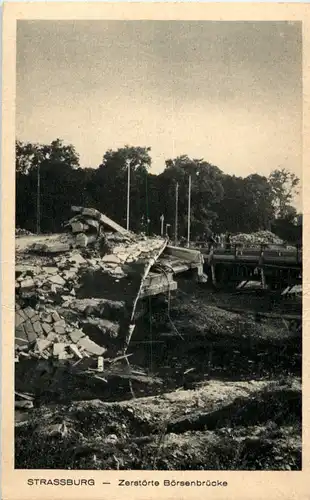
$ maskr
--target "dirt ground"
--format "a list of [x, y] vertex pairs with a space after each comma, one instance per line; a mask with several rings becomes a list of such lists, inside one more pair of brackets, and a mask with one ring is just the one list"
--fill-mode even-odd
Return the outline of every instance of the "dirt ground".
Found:
[[[58, 399], [51, 394], [38, 395], [33, 409], [16, 411], [15, 446], [15, 468], [190, 470], [301, 470], [301, 332], [299, 323], [278, 318], [256, 318], [252, 310], [286, 312], [300, 306], [269, 297], [250, 294], [215, 293], [202, 289], [188, 290], [185, 285], [172, 299], [147, 299], [144, 305], [147, 313], [142, 315], [129, 348], [132, 369], [147, 375], [150, 379], [132, 381], [131, 387], [127, 380], [111, 379], [105, 384], [101, 382], [92, 388], [86, 387], [83, 380], [75, 381], [78, 390]], [[239, 307], [248, 308], [252, 314], [241, 314], [226, 310]], [[73, 396], [80, 391], [80, 397]]]

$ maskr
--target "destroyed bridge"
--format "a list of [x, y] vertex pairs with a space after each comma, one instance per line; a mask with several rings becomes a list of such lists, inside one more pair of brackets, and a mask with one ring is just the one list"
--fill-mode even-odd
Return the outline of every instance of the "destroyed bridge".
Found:
[[[135, 234], [125, 229], [94, 208], [72, 207], [74, 217], [65, 224], [66, 231], [60, 234], [21, 237], [16, 239], [15, 294], [15, 371], [16, 391], [25, 392], [32, 377], [34, 386], [46, 389], [47, 380], [51, 392], [59, 383], [59, 379], [65, 372], [68, 381], [68, 372], [105, 382], [109, 375], [131, 378], [144, 376], [140, 373], [118, 371], [115, 364], [116, 360], [124, 360], [129, 371], [128, 347], [135, 332], [135, 324], [140, 314], [143, 299], [165, 293], [170, 297], [170, 292], [177, 289], [177, 279], [179, 275], [201, 282], [206, 282], [209, 276], [216, 282], [216, 261], [223, 267], [223, 258], [232, 261], [231, 256], [206, 255], [199, 250], [171, 246], [166, 239]], [[251, 269], [262, 268], [262, 259], [258, 260], [250, 261]], [[300, 272], [300, 263], [294, 261], [290, 266]]]

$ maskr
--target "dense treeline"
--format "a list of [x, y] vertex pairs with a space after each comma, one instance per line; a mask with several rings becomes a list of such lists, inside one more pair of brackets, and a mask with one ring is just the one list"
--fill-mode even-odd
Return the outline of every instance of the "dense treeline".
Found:
[[61, 230], [63, 222], [71, 217], [70, 205], [81, 205], [96, 208], [121, 224], [126, 225], [127, 176], [129, 167], [131, 176], [130, 191], [130, 228], [136, 231], [145, 231], [151, 234], [160, 232], [160, 216], [164, 215], [165, 224], [171, 224], [168, 230], [172, 237], [174, 233], [176, 182], [179, 186], [178, 235], [186, 236], [187, 226], [188, 182], [191, 175], [192, 185], [191, 193], [192, 219], [191, 234], [193, 239], [211, 230], [217, 232], [251, 232], [262, 229], [272, 230], [288, 241], [299, 240], [301, 228], [296, 224], [297, 212], [291, 205], [292, 200], [298, 189], [299, 179], [293, 174], [285, 170], [274, 170], [268, 178], [255, 174], [242, 178], [225, 174], [217, 167], [202, 159], [192, 159], [185, 155], [167, 160], [164, 171], [158, 175], [149, 174], [151, 163], [151, 148], [125, 146], [117, 150], [109, 150], [104, 154], [101, 164], [96, 168], [81, 168], [78, 154], [73, 145], [66, 145], [59, 138], [48, 145], [16, 142], [16, 226], [32, 231], [36, 231], [38, 169], [40, 173], [40, 226], [42, 232], [53, 232]]

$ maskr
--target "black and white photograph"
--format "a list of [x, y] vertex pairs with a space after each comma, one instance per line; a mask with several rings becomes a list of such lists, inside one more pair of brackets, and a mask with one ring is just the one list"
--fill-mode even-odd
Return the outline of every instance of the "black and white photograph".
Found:
[[302, 471], [302, 162], [303, 118], [302, 21], [146, 20], [56, 20], [18, 19], [16, 29], [15, 178], [15, 305], [14, 382], [14, 469], [77, 471]]

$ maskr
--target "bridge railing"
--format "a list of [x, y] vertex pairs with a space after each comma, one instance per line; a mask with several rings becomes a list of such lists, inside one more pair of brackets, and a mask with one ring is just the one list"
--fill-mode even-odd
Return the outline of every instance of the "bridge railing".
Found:
[[295, 245], [295, 247], [287, 248], [284, 246], [279, 246], [264, 244], [246, 246], [242, 243], [235, 243], [228, 245], [220, 245], [216, 244], [206, 245], [199, 249], [205, 254], [209, 255], [209, 259], [213, 255], [229, 255], [235, 258], [236, 260], [242, 258], [242, 256], [247, 257], [254, 256], [263, 263], [265, 256], [269, 261], [273, 257], [277, 259], [283, 257], [284, 260], [285, 257], [294, 258], [295, 262], [299, 264], [302, 262], [302, 249], [301, 245]]

